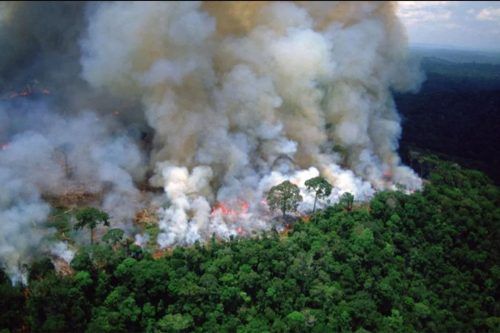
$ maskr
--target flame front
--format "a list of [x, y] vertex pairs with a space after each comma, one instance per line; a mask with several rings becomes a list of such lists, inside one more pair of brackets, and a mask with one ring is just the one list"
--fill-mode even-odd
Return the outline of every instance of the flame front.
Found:
[[213, 217], [217, 215], [217, 214], [221, 214], [222, 216], [233, 217], [237, 217], [243, 214], [247, 214], [249, 209], [249, 205], [246, 201], [240, 200], [238, 202], [238, 207], [236, 208], [231, 208], [228, 203], [221, 202], [217, 202], [214, 206], [212, 210], [211, 215]]
[[[412, 90], [420, 84], [418, 69], [406, 65], [405, 35], [398, 24], [394, 5], [389, 2], [360, 3], [348, 2], [277, 2], [247, 3], [153, 2], [146, 5], [136, 3], [92, 3], [92, 10], [75, 11], [70, 20], [66, 11], [48, 10], [42, 17], [34, 16], [30, 4], [19, 5], [8, 20], [0, 20], [11, 34], [2, 35], [2, 43], [15, 50], [12, 56], [0, 57], [0, 68], [5, 69], [0, 92], [0, 180], [3, 189], [0, 204], [0, 236], [6, 243], [0, 252], [0, 260], [11, 276], [21, 275], [17, 263], [26, 263], [43, 238], [53, 232], [43, 228], [54, 204], [65, 206], [94, 205], [110, 214], [111, 225], [129, 231], [141, 228], [145, 238], [152, 224], [159, 225], [156, 239], [136, 241], [149, 246], [156, 242], [161, 249], [209, 241], [213, 235], [224, 240], [236, 235], [252, 236], [279, 226], [295, 218], [280, 219], [280, 210], [271, 210], [264, 197], [271, 188], [286, 180], [299, 186], [303, 200], [296, 209], [302, 214], [312, 209], [316, 201], [303, 184], [308, 179], [322, 175], [335, 189], [327, 200], [336, 201], [343, 192], [351, 192], [358, 201], [367, 200], [378, 190], [391, 189], [395, 183], [404, 184], [409, 190], [421, 188], [421, 180], [408, 168], [400, 164], [396, 146], [402, 128], [391, 92]], [[27, 38], [35, 38], [41, 53], [33, 58], [33, 49], [25, 46]], [[152, 214], [135, 214], [144, 207], [151, 207]], [[32, 75], [50, 83], [50, 90]], [[36, 24], [24, 25], [27, 17]]]

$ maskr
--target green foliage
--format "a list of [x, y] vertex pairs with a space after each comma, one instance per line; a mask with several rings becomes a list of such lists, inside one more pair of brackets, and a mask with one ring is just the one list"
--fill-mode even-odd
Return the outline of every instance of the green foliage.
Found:
[[112, 244], [110, 245], [114, 245], [122, 240], [124, 235], [124, 231], [118, 228], [112, 228], [114, 229], [110, 229], [102, 238], [103, 241]]
[[143, 249], [102, 243], [81, 248], [72, 263], [74, 274], [67, 276], [57, 275], [47, 260], [39, 260], [30, 267], [29, 287], [12, 286], [7, 278], [0, 273], [0, 327], [13, 331], [54, 332], [382, 332], [498, 332], [500, 327], [500, 311], [498, 296], [500, 288], [499, 241], [500, 220], [499, 189], [480, 173], [464, 170], [453, 164], [434, 161], [428, 184], [423, 191], [408, 195], [401, 192], [378, 192], [371, 201], [369, 209], [353, 207], [350, 212], [345, 205], [335, 205], [318, 212], [310, 223], [296, 223], [287, 237], [280, 238], [275, 232], [255, 239], [238, 239], [228, 242], [218, 242], [214, 239], [207, 246], [178, 247], [169, 255], [155, 260]]
[[54, 209], [47, 223], [47, 227], [52, 227], [56, 229], [56, 238], [64, 240], [68, 240], [70, 232], [71, 232], [71, 228], [70, 224], [71, 216], [70, 212], [59, 208], [58, 209]]
[[302, 200], [298, 186], [288, 181], [281, 182], [282, 183], [271, 188], [267, 196], [267, 202], [271, 209], [281, 209], [284, 218], [287, 211], [295, 211], [298, 205]]
[[322, 199], [328, 197], [331, 193], [332, 189], [332, 185], [324, 178], [320, 176], [306, 180], [305, 185], [308, 191], [316, 193], [315, 194], [315, 198], [313, 208], [313, 213], [315, 212], [316, 208], [317, 199]]
[[293, 311], [286, 316], [286, 319], [289, 324], [289, 327], [295, 331], [301, 332], [300, 331], [302, 330], [305, 325], [305, 318], [303, 314], [297, 311]]
[[189, 314], [187, 315], [176, 314], [174, 315], [169, 314], [164, 316], [161, 320], [158, 321], [157, 326], [157, 332], [182, 332], [188, 329], [193, 326], [193, 318]]
[[[414, 152], [415, 148], [429, 150], [447, 159], [453, 160], [467, 167], [480, 170], [492, 177], [496, 184], [500, 184], [500, 145], [494, 143], [500, 141], [498, 126], [500, 121], [498, 109], [500, 102], [500, 64], [472, 63], [473, 56], [468, 59], [467, 63], [441, 60], [432, 56], [423, 59], [422, 64], [423, 69], [426, 73], [426, 79], [418, 94], [408, 93], [394, 95], [398, 110], [406, 121], [402, 122], [403, 126], [400, 151], [403, 158], [407, 155], [406, 151]], [[429, 171], [425, 164], [421, 164], [413, 158], [409, 158], [404, 161], [422, 175], [428, 177]]]
[[29, 268], [29, 279], [32, 280], [39, 280], [44, 278], [49, 274], [54, 272], [54, 266], [49, 258], [41, 258], [41, 259], [34, 261]]
[[19, 326], [22, 320], [26, 318], [25, 303], [22, 287], [18, 285], [13, 286], [7, 276], [0, 269], [0, 332], [4, 329], [8, 332], [13, 331]]
[[348, 211], [351, 211], [353, 207], [354, 200], [354, 196], [350, 193], [348, 192], [346, 192], [340, 197], [339, 204], [343, 207]]
[[98, 224], [102, 224], [109, 227], [109, 215], [105, 212], [93, 207], [87, 207], [79, 210], [75, 215], [77, 222], [74, 227], [76, 230], [85, 228], [89, 228], [91, 232], [91, 245], [94, 241], [94, 230]]

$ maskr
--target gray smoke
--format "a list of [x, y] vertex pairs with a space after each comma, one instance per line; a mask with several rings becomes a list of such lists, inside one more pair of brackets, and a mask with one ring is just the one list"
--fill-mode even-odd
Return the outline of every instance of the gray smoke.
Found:
[[[415, 91], [422, 79], [418, 69], [408, 58], [404, 29], [395, 15], [395, 4], [387, 2], [105, 2], [70, 6], [63, 4], [1, 4], [0, 45], [10, 48], [0, 59], [0, 89], [10, 90], [13, 77], [23, 81], [34, 78], [54, 88], [52, 94], [32, 103], [19, 104], [18, 100], [4, 99], [0, 115], [0, 142], [9, 142], [8, 148], [0, 151], [0, 177], [14, 181], [27, 193], [12, 190], [1, 203], [2, 229], [13, 230], [26, 221], [21, 241], [2, 248], [1, 259], [9, 268], [30, 254], [33, 249], [16, 244], [36, 244], [42, 238], [33, 225], [42, 225], [50, 211], [43, 197], [63, 195], [69, 184], [81, 186], [89, 193], [105, 193], [99, 205], [113, 215], [115, 224], [127, 224], [143, 204], [158, 207], [160, 233], [158, 241], [160, 247], [204, 241], [214, 233], [223, 239], [233, 235], [251, 235], [271, 227], [272, 215], [264, 200], [266, 191], [287, 178], [300, 186], [304, 201], [299, 208], [302, 213], [311, 209], [313, 198], [305, 190], [304, 181], [321, 174], [335, 186], [329, 201], [335, 202], [343, 192], [352, 192], [357, 200], [367, 200], [378, 190], [395, 188], [399, 183], [411, 191], [421, 188], [421, 181], [412, 170], [402, 164], [396, 152], [401, 131], [400, 121], [392, 96], [392, 91]], [[145, 181], [164, 193], [140, 193], [136, 187]], [[15, 210], [19, 215], [3, 223], [3, 211]], [[141, 245], [145, 236], [136, 237]], [[29, 36], [30, 45], [22, 36]]]
[[[349, 190], [359, 199], [368, 198], [374, 190], [392, 188], [398, 182], [413, 190], [421, 186], [420, 180], [409, 168], [402, 166], [396, 151], [401, 128], [390, 90], [412, 90], [419, 84], [418, 71], [409, 67], [403, 30], [396, 17], [392, 3], [302, 3], [190, 3], [107, 3], [100, 6], [91, 17], [87, 35], [83, 42], [84, 55], [82, 59], [83, 77], [96, 88], [104, 88], [116, 95], [134, 95], [141, 99], [148, 124], [155, 129], [155, 146], [151, 154], [156, 172], [151, 184], [164, 187], [166, 196], [161, 214], [159, 243], [162, 247], [177, 244], [188, 244], [197, 239], [204, 239], [214, 232], [223, 236], [261, 229], [264, 224], [258, 208], [266, 190], [279, 181], [296, 177], [302, 187], [305, 180], [300, 174], [324, 174], [341, 192]], [[216, 200], [234, 208], [242, 200], [250, 204], [249, 214], [228, 222], [217, 214], [210, 214], [210, 207]], [[283, 156], [292, 161], [292, 167], [282, 171], [277, 163]]]
[[24, 102], [18, 105], [0, 105], [0, 117], [5, 130], [0, 138], [5, 143], [0, 153], [0, 176], [2, 187], [0, 206], [0, 258], [15, 281], [21, 279], [15, 272], [19, 264], [31, 257], [44, 236], [52, 232], [45, 226], [50, 209], [48, 201], [73, 194], [102, 197], [97, 203], [111, 215], [113, 224], [131, 230], [131, 222], [135, 213], [141, 206], [141, 195], [134, 184], [143, 178], [144, 170], [144, 159], [137, 146], [112, 119], [106, 119], [91, 112], [83, 112], [78, 115], [64, 117], [49, 110], [42, 102]]

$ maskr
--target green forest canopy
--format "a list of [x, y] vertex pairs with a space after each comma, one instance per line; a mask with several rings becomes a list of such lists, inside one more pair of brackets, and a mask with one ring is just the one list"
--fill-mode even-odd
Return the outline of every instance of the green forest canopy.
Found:
[[499, 232], [500, 224], [499, 191], [481, 172], [461, 169], [457, 164], [434, 161], [428, 182], [422, 192], [406, 195], [401, 192], [380, 192], [367, 204], [348, 210], [345, 205], [334, 205], [316, 213], [308, 222], [297, 222], [286, 238], [272, 231], [257, 239], [237, 238], [227, 242], [212, 241], [205, 245], [175, 248], [171, 254], [154, 260], [151, 253], [117, 237], [115, 245], [104, 242], [81, 248], [72, 263], [74, 274], [65, 276], [56, 274], [49, 259], [41, 259], [30, 266], [28, 287], [12, 286], [5, 274], [0, 274], [0, 331], [31, 330], [37, 332], [190, 332], [500, 332], [500, 320], [498, 300], [500, 274]]

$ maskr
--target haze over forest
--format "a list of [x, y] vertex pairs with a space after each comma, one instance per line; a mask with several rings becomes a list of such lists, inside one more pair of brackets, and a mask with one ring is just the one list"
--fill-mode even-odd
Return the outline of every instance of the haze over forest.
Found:
[[[498, 3], [396, 2], [4, 2], [0, 3], [0, 161], [0, 332], [500, 332], [500, 250], [500, 52], [494, 47], [500, 14]], [[482, 42], [471, 37], [484, 31]]]

